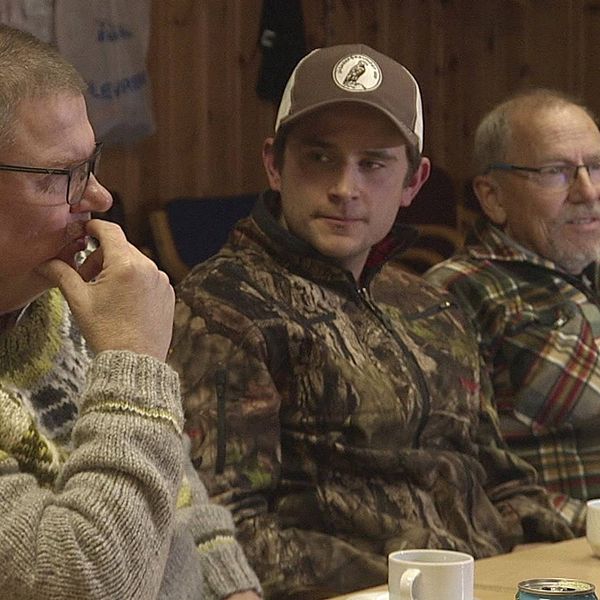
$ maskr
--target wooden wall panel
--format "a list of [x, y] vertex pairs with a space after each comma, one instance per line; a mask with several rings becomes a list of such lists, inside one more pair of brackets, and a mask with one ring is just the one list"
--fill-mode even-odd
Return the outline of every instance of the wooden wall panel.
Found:
[[580, 38], [579, 56], [576, 62], [572, 67], [574, 72], [580, 76], [580, 92], [590, 107], [596, 115], [600, 117], [600, 70], [599, 66], [600, 56], [600, 0], [586, 1], [582, 10], [581, 27], [583, 32]]
[[260, 153], [263, 139], [270, 130], [274, 117], [274, 106], [256, 98], [254, 91], [260, 60], [257, 44], [261, 5], [261, 0], [168, 0], [153, 2], [153, 24], [148, 63], [152, 83], [154, 108], [157, 129], [154, 135], [130, 148], [107, 148], [100, 173], [104, 182], [123, 198], [130, 237], [138, 244], [148, 241], [147, 211], [158, 202], [177, 196], [225, 195], [262, 189], [266, 184], [262, 171]]
[[[510, 93], [528, 84], [556, 87], [583, 97], [600, 114], [600, 75], [596, 64], [600, 49], [600, 0], [302, 0], [308, 48], [341, 43], [363, 42], [399, 60], [411, 70], [421, 85], [424, 100], [425, 153], [451, 174], [459, 191], [470, 175], [470, 148], [476, 123], [489, 108]], [[157, 126], [157, 134], [129, 148], [109, 148], [100, 173], [105, 183], [124, 198], [129, 234], [137, 244], [147, 241], [146, 213], [154, 203], [180, 195], [223, 195], [261, 190], [266, 184], [259, 155], [263, 140], [271, 131], [276, 109], [268, 102], [259, 99], [254, 92], [262, 57], [257, 45], [262, 0], [153, 0], [153, 26], [149, 61]]]

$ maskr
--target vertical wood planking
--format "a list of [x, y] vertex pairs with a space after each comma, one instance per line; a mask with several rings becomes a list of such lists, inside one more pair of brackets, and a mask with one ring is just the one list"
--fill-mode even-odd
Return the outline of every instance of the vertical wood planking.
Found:
[[[458, 192], [471, 174], [469, 165], [473, 132], [479, 119], [491, 106], [524, 85], [552, 86], [580, 96], [600, 114], [600, 71], [596, 65], [600, 50], [600, 0], [302, 0], [308, 48], [341, 43], [363, 42], [399, 60], [411, 70], [421, 85], [424, 103], [426, 154], [453, 176]], [[256, 96], [255, 89], [262, 54], [257, 46], [262, 0], [152, 0], [152, 35], [148, 63], [152, 82], [157, 134], [131, 147], [107, 148], [100, 173], [104, 183], [123, 197], [130, 236], [136, 244], [147, 241], [146, 213], [155, 202], [181, 195], [223, 195], [261, 190], [266, 185], [260, 158], [261, 141], [271, 132], [276, 107]]]
[[259, 191], [267, 187], [267, 181], [263, 173], [261, 154], [262, 144], [266, 136], [271, 134], [275, 120], [276, 112], [276, 106], [271, 102], [257, 98], [255, 90], [259, 75], [262, 57], [258, 43], [260, 34], [261, 2], [251, 1], [240, 3], [240, 27], [241, 41], [239, 58], [240, 82], [241, 86], [239, 103], [236, 109], [240, 113], [241, 123], [241, 177], [238, 189], [232, 189], [230, 193]]
[[600, 55], [600, 1], [596, 0], [583, 2], [582, 11], [582, 28], [583, 32], [581, 36], [582, 43], [581, 48], [582, 55], [577, 64], [580, 66], [581, 86], [579, 92], [596, 115], [600, 115], [600, 69], [598, 63]]

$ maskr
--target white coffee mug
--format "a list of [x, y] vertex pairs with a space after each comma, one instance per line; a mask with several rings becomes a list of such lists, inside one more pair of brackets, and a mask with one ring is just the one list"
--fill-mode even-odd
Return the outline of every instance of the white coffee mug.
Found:
[[446, 600], [473, 600], [474, 578], [474, 560], [472, 556], [461, 552], [446, 550], [414, 549], [392, 552], [388, 557], [389, 572], [388, 576], [389, 600], [438, 600], [442, 598]]
[[600, 499], [592, 499], [587, 501], [586, 532], [586, 536], [588, 543], [592, 549], [594, 555], [600, 558]]

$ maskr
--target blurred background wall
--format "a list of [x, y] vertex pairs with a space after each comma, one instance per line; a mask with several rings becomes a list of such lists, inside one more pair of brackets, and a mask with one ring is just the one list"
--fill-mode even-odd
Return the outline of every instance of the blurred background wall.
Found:
[[[425, 140], [424, 153], [450, 174], [459, 195], [470, 175], [469, 162], [473, 130], [483, 113], [509, 93], [529, 84], [555, 87], [581, 97], [600, 114], [600, 0], [302, 0], [307, 48], [361, 41], [407, 65], [421, 85], [424, 102]], [[156, 134], [132, 145], [107, 148], [100, 173], [104, 183], [121, 196], [129, 235], [135, 243], [145, 244], [149, 234], [147, 215], [150, 208], [175, 196], [216, 196], [260, 191], [266, 184], [260, 160], [262, 140], [270, 133], [276, 109], [271, 102], [259, 99], [255, 91], [262, 55], [258, 45], [262, 0], [152, 0], [152, 25], [148, 64], [152, 85]]]

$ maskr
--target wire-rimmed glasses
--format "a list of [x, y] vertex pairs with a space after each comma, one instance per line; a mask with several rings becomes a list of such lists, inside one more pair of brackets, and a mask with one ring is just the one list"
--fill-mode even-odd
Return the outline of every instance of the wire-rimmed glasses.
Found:
[[580, 169], [584, 168], [587, 172], [592, 184], [596, 185], [600, 185], [600, 161], [581, 164], [561, 164], [536, 167], [523, 166], [500, 162], [489, 165], [485, 173], [494, 170], [500, 170], [520, 173], [534, 180], [542, 187], [553, 190], [565, 190], [569, 188], [575, 180]]
[[94, 174], [99, 162], [102, 146], [102, 142], [97, 142], [93, 153], [91, 157], [75, 165], [68, 169], [58, 168], [48, 168], [24, 166], [7, 164], [0, 164], [0, 171], [8, 171], [28, 173], [34, 173], [50, 175], [60, 175], [67, 176], [66, 199], [67, 204], [71, 206], [78, 204], [82, 199], [86, 189], [90, 174]]

